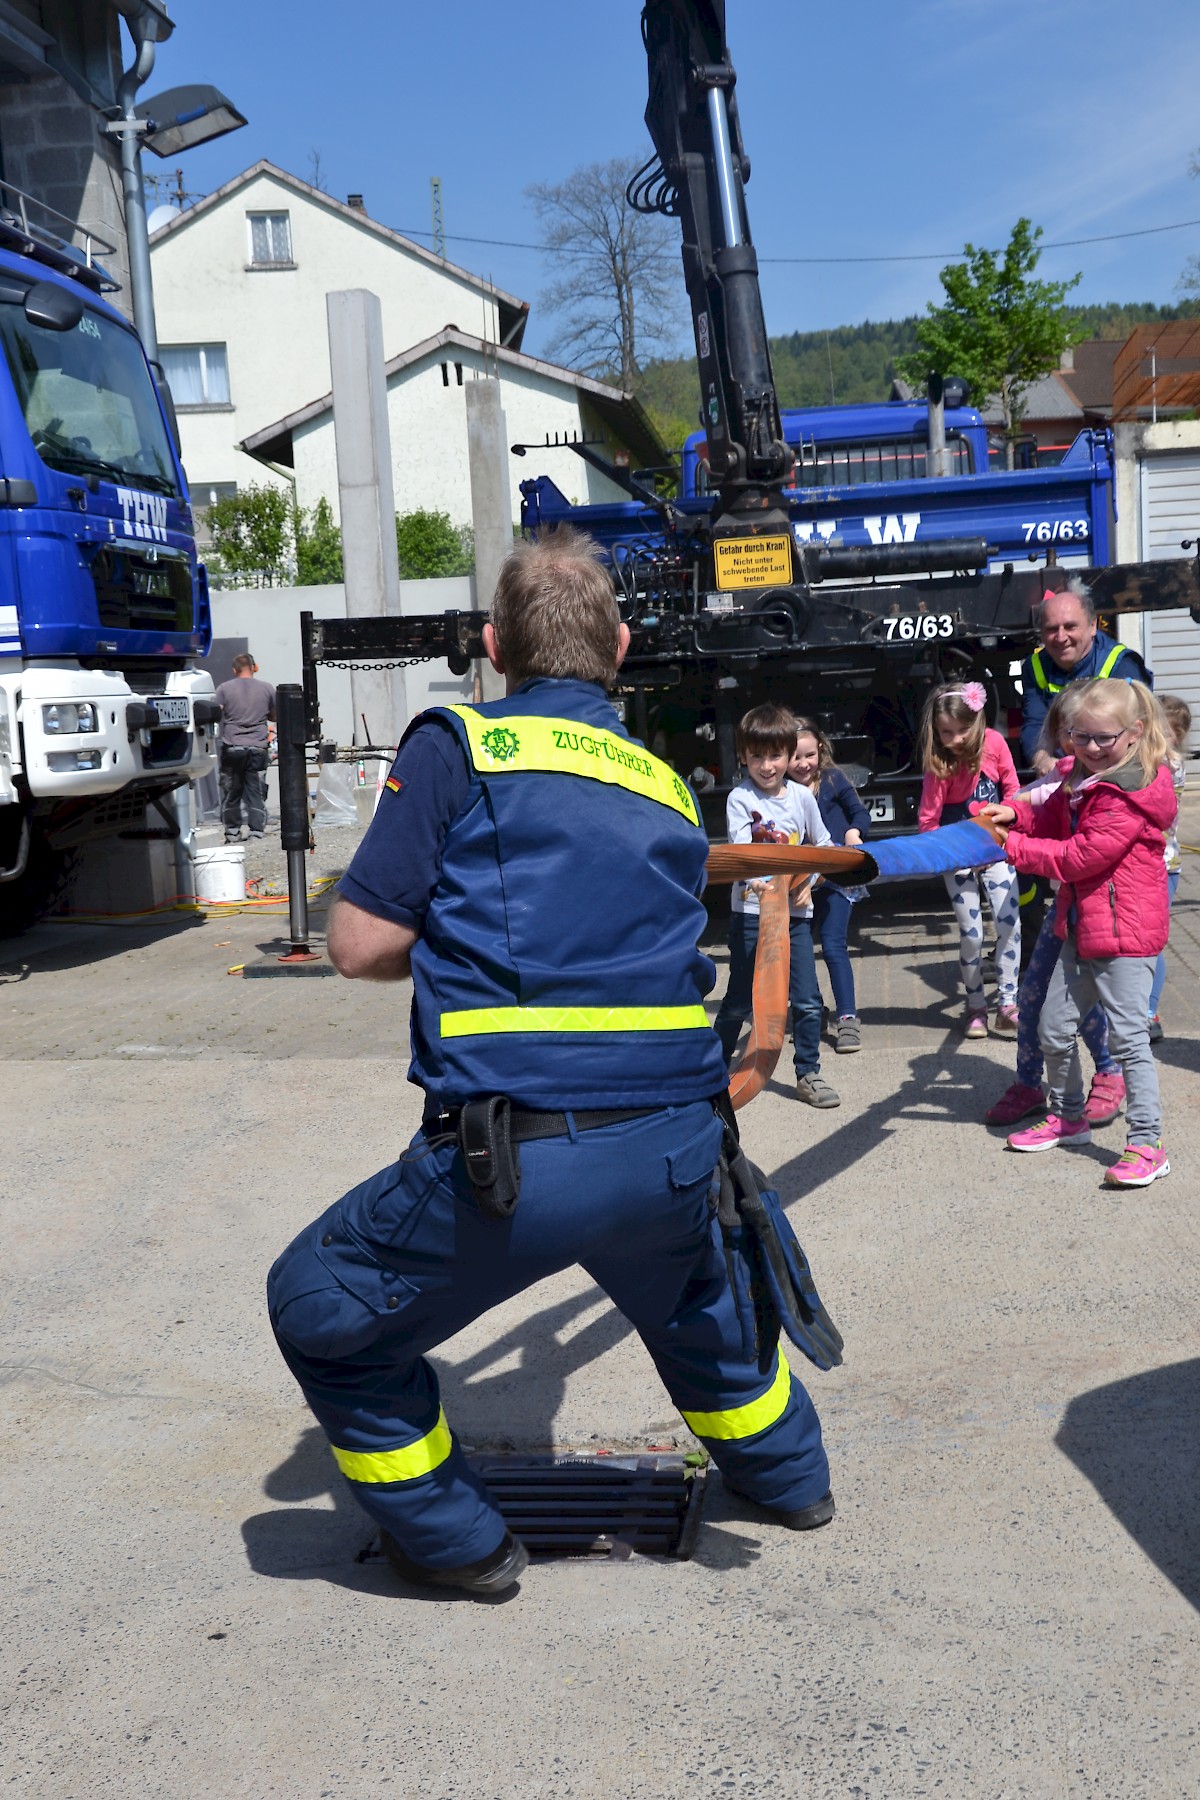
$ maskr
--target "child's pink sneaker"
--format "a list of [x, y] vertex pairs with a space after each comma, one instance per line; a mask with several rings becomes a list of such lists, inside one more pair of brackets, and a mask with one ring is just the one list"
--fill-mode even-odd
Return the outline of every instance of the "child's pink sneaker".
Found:
[[1012, 1038], [1017, 1036], [1019, 1019], [1018, 1008], [1014, 1005], [1000, 1005], [997, 1011], [993, 1028], [997, 1036]]
[[1040, 1124], [1010, 1135], [1006, 1140], [1008, 1148], [1023, 1152], [1037, 1152], [1060, 1147], [1084, 1146], [1091, 1142], [1091, 1131], [1088, 1119], [1069, 1120], [1050, 1113]]
[[988, 1037], [988, 1016], [986, 1011], [968, 1011], [964, 1020], [963, 1033], [967, 1039], [980, 1039]]
[[1170, 1164], [1160, 1142], [1153, 1144], [1129, 1144], [1115, 1163], [1107, 1169], [1104, 1179], [1106, 1185], [1122, 1188], [1145, 1187], [1160, 1177], [1170, 1173]]
[[996, 1103], [984, 1113], [986, 1124], [1000, 1126], [1010, 1126], [1034, 1112], [1045, 1112], [1045, 1098], [1042, 1088], [1014, 1081]]
[[1091, 1125], [1099, 1127], [1110, 1123], [1118, 1117], [1126, 1098], [1125, 1077], [1119, 1072], [1104, 1074], [1098, 1071], [1093, 1076], [1085, 1105], [1085, 1116]]

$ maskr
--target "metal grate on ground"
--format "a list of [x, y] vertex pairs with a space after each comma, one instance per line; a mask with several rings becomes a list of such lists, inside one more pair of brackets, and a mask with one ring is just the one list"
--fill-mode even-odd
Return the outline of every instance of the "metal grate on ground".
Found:
[[[679, 1560], [691, 1556], [699, 1528], [706, 1472], [677, 1453], [592, 1456], [514, 1454], [475, 1456], [471, 1464], [490, 1490], [509, 1529], [534, 1557], [626, 1560], [635, 1553]], [[377, 1536], [358, 1557], [361, 1562], [383, 1557]]]

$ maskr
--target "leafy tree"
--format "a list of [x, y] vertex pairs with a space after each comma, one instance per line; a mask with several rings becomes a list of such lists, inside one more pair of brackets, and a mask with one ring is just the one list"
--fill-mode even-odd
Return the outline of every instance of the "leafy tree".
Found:
[[455, 526], [446, 512], [419, 509], [396, 517], [396, 535], [400, 577], [405, 580], [469, 574], [474, 566], [473, 532], [471, 526]]
[[[887, 401], [899, 361], [916, 349], [918, 319], [871, 321], [814, 332], [793, 332], [769, 340], [781, 407], [816, 406], [830, 403], [830, 364], [833, 371], [833, 392], [837, 405]], [[667, 443], [675, 445], [697, 428], [700, 393], [695, 357], [652, 360], [642, 371], [636, 391]], [[1070, 308], [1070, 317], [1081, 329], [1080, 338], [1125, 339], [1137, 324], [1200, 316], [1200, 301], [1184, 301], [1171, 305], [1111, 302]]]
[[1034, 278], [1042, 230], [1020, 217], [1002, 255], [966, 244], [963, 262], [948, 265], [939, 274], [946, 295], [943, 306], [929, 305], [928, 315], [917, 324], [917, 349], [898, 363], [900, 373], [921, 389], [929, 373], [960, 376], [969, 383], [974, 403], [981, 406], [995, 396], [1001, 410], [1009, 468], [1014, 465], [1014, 443], [1019, 433], [1029, 388], [1042, 375], [1058, 366], [1062, 352], [1087, 334], [1064, 306], [1065, 295], [1082, 279], [1079, 273], [1068, 282], [1046, 282]]
[[641, 165], [642, 158], [624, 157], [580, 167], [559, 184], [535, 184], [526, 190], [561, 277], [538, 298], [549, 313], [561, 315], [562, 325], [549, 346], [549, 352], [586, 373], [614, 381], [627, 390], [634, 389], [642, 360], [657, 349], [671, 348], [677, 342], [683, 307], [677, 228], [662, 216], [637, 213], [626, 200], [626, 187]]
[[253, 484], [246, 489], [214, 501], [207, 511], [207, 523], [221, 572], [233, 586], [266, 587], [285, 585], [290, 579], [290, 557], [292, 533], [291, 506], [288, 495], [276, 486]]
[[297, 584], [302, 586], [340, 583], [343, 579], [343, 564], [341, 530], [335, 522], [329, 501], [322, 496], [311, 513], [297, 506], [293, 508], [292, 528], [293, 532]]

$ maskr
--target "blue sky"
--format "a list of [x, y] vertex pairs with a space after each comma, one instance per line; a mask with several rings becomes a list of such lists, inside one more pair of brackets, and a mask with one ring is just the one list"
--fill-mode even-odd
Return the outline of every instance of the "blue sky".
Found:
[[[752, 177], [747, 196], [771, 334], [909, 314], [939, 296], [938, 267], [967, 241], [1000, 246], [1022, 212], [1044, 227], [1048, 241], [1098, 237], [1200, 219], [1200, 181], [1188, 178], [1189, 156], [1200, 147], [1200, 5], [1183, 0], [845, 0], [834, 8], [797, 0], [728, 0], [728, 32]], [[176, 32], [161, 51], [148, 91], [199, 79], [224, 89], [250, 120], [247, 128], [181, 159], [188, 188], [206, 192], [262, 156], [304, 176], [316, 149], [331, 193], [362, 192], [371, 215], [402, 230], [430, 230], [430, 176], [441, 177], [448, 255], [535, 304], [525, 348], [542, 350], [553, 329], [535, 303], [551, 274], [538, 250], [462, 241], [470, 237], [534, 244], [538, 233], [523, 191], [533, 181], [557, 182], [578, 165], [649, 148], [642, 118], [646, 77], [637, 0], [563, 0], [529, 9], [468, 0], [432, 5], [395, 0], [329, 5], [313, 0], [172, 0]], [[1045, 251], [1039, 273], [1057, 279], [1082, 271], [1079, 299], [1172, 302], [1183, 263], [1200, 249], [1200, 227]], [[929, 252], [933, 261], [778, 263], [768, 258], [908, 258]]]

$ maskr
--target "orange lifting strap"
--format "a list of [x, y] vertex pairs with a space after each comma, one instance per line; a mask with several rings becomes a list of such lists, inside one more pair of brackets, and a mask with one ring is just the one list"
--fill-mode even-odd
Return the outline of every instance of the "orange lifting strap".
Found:
[[760, 897], [759, 930], [755, 961], [751, 1034], [743, 1057], [731, 1076], [729, 1092], [733, 1108], [741, 1109], [760, 1092], [774, 1072], [785, 1039], [789, 1008], [790, 946], [790, 895], [806, 898], [812, 875], [829, 873], [870, 875], [873, 866], [868, 855], [854, 848], [754, 844], [712, 846], [707, 859], [708, 880], [714, 884], [746, 879], [767, 879], [768, 885]]

